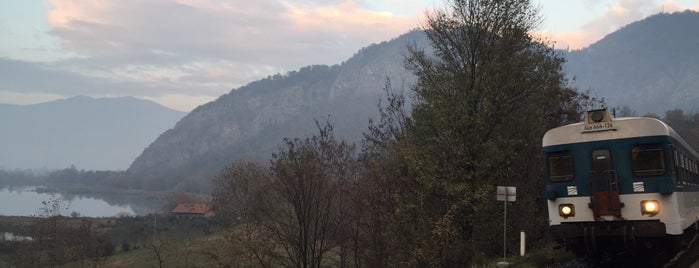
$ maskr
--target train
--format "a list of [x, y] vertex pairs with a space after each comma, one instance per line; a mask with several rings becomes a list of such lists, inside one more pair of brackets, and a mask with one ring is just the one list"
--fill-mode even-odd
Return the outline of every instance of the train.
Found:
[[650, 117], [626, 117], [612, 118], [609, 108], [587, 111], [582, 122], [562, 126], [548, 130], [543, 137], [542, 144], [545, 166], [546, 186], [544, 194], [547, 201], [550, 237], [579, 256], [599, 252], [620, 251], [636, 252], [640, 250], [661, 251], [678, 251], [689, 242], [699, 226], [699, 154], [667, 124], [658, 119]]

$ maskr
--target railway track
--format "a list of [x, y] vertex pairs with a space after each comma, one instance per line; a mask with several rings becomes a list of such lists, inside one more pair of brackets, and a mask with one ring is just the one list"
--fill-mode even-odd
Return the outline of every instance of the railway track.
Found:
[[640, 251], [625, 251], [614, 254], [601, 254], [584, 258], [578, 258], [564, 263], [560, 263], [547, 267], [552, 268], [580, 268], [603, 267], [653, 267], [674, 268], [699, 267], [699, 238], [696, 234], [693, 239], [688, 243], [687, 247], [681, 250], [671, 257], [666, 255], [670, 252], [665, 252], [660, 248], [636, 249]]
[[690, 242], [687, 248], [679, 252], [679, 253], [663, 266], [665, 268], [674, 268], [695, 267], [699, 267], [699, 263], [696, 262], [699, 260], [699, 244], [698, 239], [696, 234]]

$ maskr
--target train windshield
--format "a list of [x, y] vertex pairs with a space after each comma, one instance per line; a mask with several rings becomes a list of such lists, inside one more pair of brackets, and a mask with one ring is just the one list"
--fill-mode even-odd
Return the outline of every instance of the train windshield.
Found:
[[574, 172], [573, 169], [573, 158], [571, 152], [567, 151], [562, 152], [558, 152], [549, 154], [547, 159], [548, 163], [548, 171], [549, 177], [551, 181], [563, 181], [572, 180]]
[[647, 144], [643, 145], [637, 145], [632, 148], [631, 152], [632, 168], [634, 175], [643, 177], [664, 175], [666, 171], [664, 153], [662, 146], [659, 144]]

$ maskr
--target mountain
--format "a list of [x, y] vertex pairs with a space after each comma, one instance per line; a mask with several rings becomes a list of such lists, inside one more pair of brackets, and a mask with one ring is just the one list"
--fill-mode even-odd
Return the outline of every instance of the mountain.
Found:
[[134, 184], [140, 183], [146, 189], [168, 189], [172, 187], [194, 191], [203, 191], [201, 182], [216, 175], [224, 166], [235, 159], [266, 160], [282, 145], [283, 138], [305, 138], [317, 133], [316, 121], [321, 124], [331, 122], [337, 135], [356, 142], [360, 141], [362, 133], [367, 128], [369, 118], [378, 113], [377, 105], [380, 98], [385, 96], [384, 87], [387, 76], [391, 81], [394, 89], [400, 89], [402, 85], [411, 85], [415, 78], [405, 70], [403, 62], [408, 44], [424, 48], [426, 40], [422, 32], [414, 31], [392, 40], [364, 48], [342, 64], [330, 66], [321, 65], [309, 66], [285, 75], [274, 75], [233, 90], [214, 101], [197, 108], [186, 116], [172, 129], [164, 133], [135, 160], [128, 170]]
[[567, 60], [566, 71], [570, 78], [575, 78], [574, 86], [584, 90], [589, 90], [594, 96], [603, 97], [609, 107], [628, 106], [642, 114], [651, 112], [662, 116], [667, 109], [680, 108], [690, 112], [698, 111], [699, 105], [699, 26], [699, 12], [689, 11], [657, 14], [630, 24], [606, 36], [597, 42], [584, 49], [564, 53]]
[[[422, 31], [413, 31], [392, 40], [364, 48], [342, 64], [331, 66], [309, 66], [285, 75], [275, 75], [233, 90], [214, 101], [198, 107], [152, 143], [132, 164], [127, 171], [128, 177], [119, 182], [124, 186], [152, 189], [173, 189], [200, 192], [208, 191], [210, 179], [229, 163], [238, 159], [265, 161], [281, 146], [283, 138], [304, 138], [317, 133], [316, 120], [323, 124], [327, 119], [333, 124], [336, 135], [359, 143], [362, 132], [367, 129], [368, 119], [378, 114], [377, 103], [385, 94], [383, 90], [386, 78], [390, 78], [394, 89], [404, 89], [407, 96], [415, 78], [403, 67], [408, 44], [421, 48], [429, 48], [429, 43]], [[561, 53], [567, 60], [565, 70], [577, 88], [590, 91], [593, 96], [603, 98], [610, 107], [626, 105], [640, 113], [652, 112], [661, 115], [668, 109], [681, 108], [691, 112], [699, 108], [699, 26], [699, 19], [696, 12], [687, 11], [681, 13], [659, 14], [628, 25], [584, 49]]]
[[0, 169], [63, 169], [73, 165], [80, 169], [97, 170], [125, 170], [129, 165], [143, 150], [146, 146], [185, 115], [185, 113], [167, 108], [153, 102], [130, 97], [116, 98], [93, 98], [80, 96], [49, 102], [30, 105], [16, 105], [0, 104], [0, 120], [2, 127], [0, 134]]

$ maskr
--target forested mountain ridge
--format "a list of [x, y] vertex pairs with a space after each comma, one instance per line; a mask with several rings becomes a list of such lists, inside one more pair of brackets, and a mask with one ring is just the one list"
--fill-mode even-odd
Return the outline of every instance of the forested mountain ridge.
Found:
[[694, 113], [699, 107], [699, 26], [699, 12], [687, 10], [683, 12], [657, 14], [625, 26], [586, 48], [569, 52], [564, 54], [567, 61], [565, 70], [569, 77], [575, 79], [573, 85], [583, 90], [589, 90], [595, 96], [604, 98], [608, 106], [613, 107], [626, 105], [642, 114], [653, 113], [661, 115], [667, 110], [677, 108]]
[[104, 170], [125, 170], [133, 159], [151, 142], [161, 133], [174, 125], [186, 113], [167, 108], [156, 103], [131, 97], [98, 99], [81, 96], [31, 105], [18, 105], [0, 104], [0, 120], [2, 127], [0, 134], [0, 169], [63, 169], [73, 165], [81, 169]]
[[[316, 132], [315, 121], [331, 121], [337, 135], [358, 143], [368, 124], [368, 118], [378, 113], [377, 104], [379, 99], [385, 96], [383, 89], [387, 76], [395, 89], [404, 89], [409, 96], [414, 77], [405, 69], [404, 55], [408, 54], [407, 45], [414, 44], [420, 48], [430, 47], [422, 31], [413, 31], [390, 41], [366, 47], [342, 64], [331, 66], [310, 66], [282, 75], [275, 75], [232, 90], [215, 101], [198, 107], [184, 118], [172, 129], [164, 133], [135, 160], [128, 171], [128, 177], [116, 182], [126, 186], [153, 189], [175, 189], [206, 192], [209, 180], [231, 161], [238, 159], [266, 161], [281, 144], [283, 138], [307, 137]], [[604, 100], [610, 108], [628, 106], [640, 115], [650, 112], [663, 116], [666, 110], [678, 108], [694, 113], [699, 107], [699, 44], [699, 13], [690, 11], [670, 14], [659, 14], [628, 25], [584, 49], [562, 52], [567, 61], [565, 68], [573, 86]]]
[[426, 41], [422, 32], [414, 31], [387, 42], [371, 45], [357, 52], [353, 57], [339, 65], [313, 65], [283, 75], [277, 74], [233, 90], [214, 101], [198, 107], [181, 120], [174, 128], [164, 133], [136, 159], [128, 170], [129, 178], [119, 182], [125, 186], [136, 184], [148, 189], [168, 189], [172, 187], [191, 191], [206, 191], [202, 182], [212, 177], [227, 164], [236, 159], [267, 160], [282, 143], [283, 138], [305, 137], [317, 132], [316, 121], [323, 125], [326, 121], [331, 122], [339, 136], [358, 142], [368, 125], [368, 119], [378, 112], [377, 105], [380, 98], [385, 96], [384, 86], [388, 77], [396, 89], [404, 85], [411, 85], [415, 78], [403, 68], [404, 55], [408, 44], [423, 48]]

